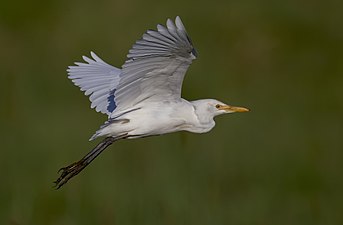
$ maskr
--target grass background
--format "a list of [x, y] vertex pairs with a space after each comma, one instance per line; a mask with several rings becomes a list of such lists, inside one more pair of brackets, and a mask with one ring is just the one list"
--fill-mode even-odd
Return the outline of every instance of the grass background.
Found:
[[[0, 128], [1, 146], [0, 169], [0, 224], [18, 225], [121, 224], [189, 224], [288, 225], [343, 224], [343, 177], [343, 133], [343, 30], [342, 1], [294, 1], [261, 0], [233, 1], [222, 0], [206, 1], [143, 1], [133, 0], [121, 1], [101, 0], [5, 1], [0, 6], [0, 104]], [[199, 53], [199, 57], [190, 68], [184, 82], [183, 95], [186, 99], [215, 98], [231, 104], [250, 107], [251, 113], [227, 115], [217, 118], [217, 127], [207, 134], [178, 133], [138, 140], [119, 142], [112, 146], [88, 168], [59, 191], [53, 190], [52, 183], [57, 177], [57, 169], [79, 159], [97, 143], [86, 141], [107, 118], [90, 109], [88, 100], [66, 77], [66, 67], [92, 50], [109, 63], [119, 67], [124, 61], [128, 50], [145, 30], [176, 16], [181, 17]]]

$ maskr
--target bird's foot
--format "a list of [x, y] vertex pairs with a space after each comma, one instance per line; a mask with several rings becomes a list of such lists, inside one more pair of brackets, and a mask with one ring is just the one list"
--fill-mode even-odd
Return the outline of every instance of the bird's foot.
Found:
[[114, 137], [107, 137], [94, 148], [80, 160], [74, 163], [73, 163], [66, 167], [61, 168], [57, 173], [61, 172], [60, 177], [54, 182], [55, 184], [55, 188], [58, 189], [68, 182], [68, 181], [79, 173], [97, 157], [103, 151], [116, 140], [123, 139], [128, 137], [127, 133]]
[[54, 182], [55, 184], [55, 188], [58, 189], [68, 182], [68, 180], [75, 176], [76, 175], [84, 169], [84, 168], [89, 164], [84, 161], [86, 160], [81, 160], [77, 162], [75, 162], [65, 167], [61, 168], [58, 172], [59, 174], [61, 171], [60, 177]]

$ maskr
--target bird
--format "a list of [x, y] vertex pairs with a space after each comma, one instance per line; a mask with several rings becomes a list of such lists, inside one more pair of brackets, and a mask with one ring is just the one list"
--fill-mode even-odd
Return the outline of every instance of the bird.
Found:
[[229, 105], [214, 99], [204, 99], [189, 101], [181, 97], [182, 83], [187, 70], [193, 60], [197, 58], [198, 54], [179, 16], [175, 20], [167, 19], [166, 26], [158, 24], [156, 30], [147, 30], [140, 39], [135, 42], [127, 55], [127, 59], [120, 69], [105, 62], [93, 52], [90, 52], [91, 58], [83, 56], [84, 62], [78, 62], [67, 68], [68, 78], [88, 96], [91, 103], [91, 108], [108, 116], [107, 120], [95, 133], [89, 140], [93, 140], [100, 137], [105, 138], [80, 160], [60, 169], [58, 179], [54, 182], [56, 189], [60, 188], [72, 178], [78, 174], [108, 147], [115, 142], [122, 139], [133, 139], [160, 135], [180, 131], [186, 131], [196, 133], [205, 133], [210, 131], [215, 125], [214, 117], [219, 115], [237, 112], [248, 112], [248, 108]]

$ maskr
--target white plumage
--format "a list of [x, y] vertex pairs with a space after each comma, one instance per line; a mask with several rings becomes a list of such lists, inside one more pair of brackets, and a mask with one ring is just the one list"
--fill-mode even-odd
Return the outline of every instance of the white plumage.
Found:
[[69, 77], [75, 85], [80, 87], [81, 91], [85, 91], [85, 95], [90, 96], [89, 98], [92, 103], [90, 108], [95, 108], [97, 112], [101, 112], [110, 115], [111, 113], [108, 109], [109, 104], [108, 99], [110, 93], [112, 89], [118, 86], [120, 80], [120, 76], [121, 70], [110, 65], [106, 63], [95, 54], [96, 53], [91, 52], [92, 59], [85, 56], [82, 58], [88, 63], [76, 63], [75, 62], [76, 66], [69, 66], [68, 70]]
[[121, 69], [111, 66], [98, 57], [95, 53], [91, 52], [91, 58], [83, 57], [85, 63], [76, 63], [68, 68], [69, 77], [89, 98], [92, 103], [91, 107], [97, 111], [108, 115], [108, 119], [102, 127], [92, 136], [90, 140], [103, 136], [107, 137], [81, 160], [66, 167], [62, 168], [62, 173], [56, 182], [57, 188], [61, 187], [71, 178], [77, 174], [101, 153], [104, 149], [115, 141], [121, 139], [137, 138], [174, 132], [183, 130], [198, 133], [208, 132], [215, 126], [214, 117], [221, 114], [228, 113], [249, 111], [245, 108], [230, 106], [213, 99], [206, 99], [194, 101], [187, 101], [181, 97], [181, 89], [184, 76], [191, 62], [197, 57], [197, 53], [180, 18], [176, 16], [175, 23], [171, 20], [167, 19], [167, 26], [158, 25], [156, 30], [148, 30], [133, 46], [127, 55], [127, 59]]

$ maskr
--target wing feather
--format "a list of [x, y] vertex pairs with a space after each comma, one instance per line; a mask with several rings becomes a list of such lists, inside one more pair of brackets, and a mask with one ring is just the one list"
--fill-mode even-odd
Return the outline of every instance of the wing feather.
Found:
[[144, 101], [158, 101], [171, 99], [176, 100], [181, 98], [181, 88], [184, 76], [189, 66], [197, 54], [184, 27], [180, 18], [176, 17], [175, 23], [169, 19], [167, 20], [166, 27], [161, 25], [157, 25], [157, 30], [148, 30], [133, 46], [128, 53], [126, 62], [122, 67], [122, 71], [120, 75], [120, 81], [116, 89], [115, 100], [118, 111], [124, 110], [134, 106], [138, 103]]
[[91, 52], [91, 57], [83, 56], [84, 62], [76, 62], [74, 66], [69, 66], [67, 71], [70, 79], [77, 86], [88, 96], [91, 102], [91, 107], [112, 117], [117, 115], [124, 110], [128, 109], [143, 101], [158, 101], [171, 99], [176, 100], [181, 98], [181, 88], [184, 76], [192, 60], [196, 58], [196, 52], [180, 18], [176, 17], [175, 22], [168, 19], [165, 26], [158, 24], [156, 30], [148, 30], [143, 34], [142, 38], [135, 43], [129, 51], [127, 58], [121, 70], [108, 64], [98, 57], [95, 53]]
[[114, 109], [110, 110], [108, 106], [111, 104], [109, 96], [110, 96], [112, 90], [116, 88], [119, 82], [120, 78], [120, 74], [121, 70], [108, 64], [101, 59], [93, 52], [91, 52], [91, 58], [84, 56], [81, 58], [87, 63], [81, 62], [76, 62], [75, 65], [77, 66], [69, 66], [67, 72], [68, 70], [68, 78], [85, 93], [89, 98], [91, 102], [91, 108], [95, 108], [96, 111], [109, 115], [113, 112]]

